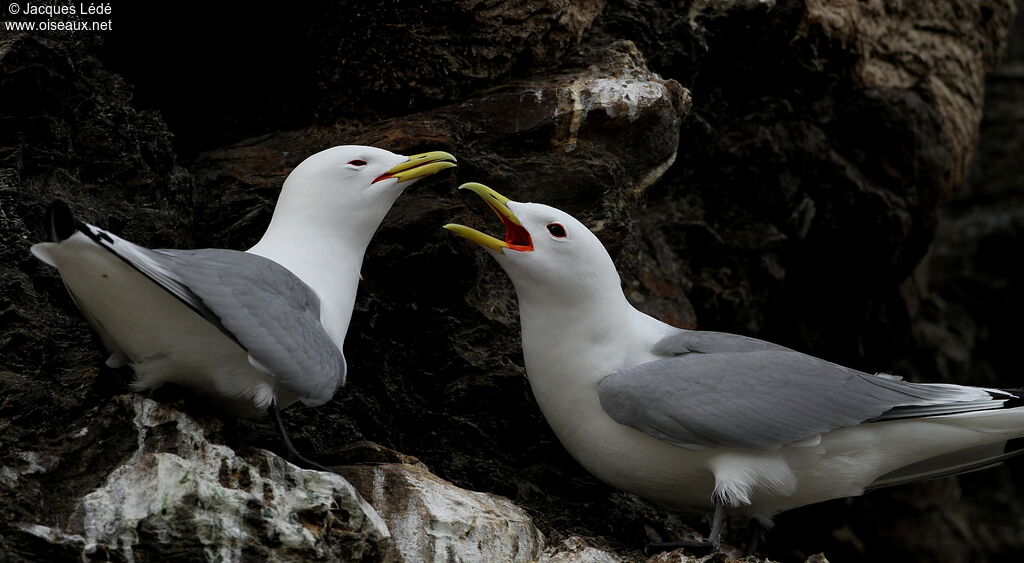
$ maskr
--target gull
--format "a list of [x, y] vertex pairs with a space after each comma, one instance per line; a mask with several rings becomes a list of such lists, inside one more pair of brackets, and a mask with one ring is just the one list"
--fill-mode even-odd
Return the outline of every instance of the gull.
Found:
[[265, 235], [246, 252], [224, 249], [178, 250], [145, 248], [75, 218], [67, 204], [56, 200], [47, 211], [51, 241], [32, 245], [33, 255], [57, 270], [71, 296], [110, 354], [106, 364], [111, 367], [131, 366], [137, 375], [131, 387], [137, 391], [154, 389], [167, 382], [195, 390], [237, 416], [255, 416], [270, 411], [288, 451], [306, 465], [324, 469], [297, 454], [281, 422], [279, 410], [297, 401], [314, 408], [328, 402], [346, 379], [346, 364], [342, 349], [352, 313], [363, 256], [370, 239], [398, 196], [415, 181], [456, 165], [453, 155], [438, 151], [406, 157], [372, 146], [336, 146], [308, 157], [287, 176]]
[[[890, 375], [861, 372], [761, 340], [727, 333], [678, 329], [639, 311], [626, 300], [614, 263], [597, 237], [573, 216], [543, 204], [514, 202], [480, 183], [459, 186], [480, 195], [506, 227], [503, 241], [457, 223], [444, 227], [486, 248], [510, 277], [518, 297], [523, 351], [528, 379], [541, 411], [564, 447], [588, 471], [607, 484], [675, 510], [712, 509], [712, 526], [704, 543], [719, 549], [725, 512], [755, 518], [767, 527], [778, 512], [831, 499], [859, 495], [869, 490], [985, 468], [1024, 451], [1024, 392], [954, 385], [909, 383]], [[679, 541], [659, 547], [688, 545]]]

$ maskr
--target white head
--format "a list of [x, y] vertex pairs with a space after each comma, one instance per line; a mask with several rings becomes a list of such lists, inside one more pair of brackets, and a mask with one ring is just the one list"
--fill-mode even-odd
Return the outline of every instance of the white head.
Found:
[[307, 236], [327, 236], [337, 232], [354, 243], [359, 239], [369, 240], [392, 205], [404, 189], [419, 179], [456, 165], [454, 157], [449, 153], [437, 151], [407, 157], [374, 147], [349, 145], [330, 148], [306, 158], [290, 173], [284, 183], [267, 236], [278, 230], [287, 231], [290, 235]]
[[288, 269], [312, 288], [321, 299], [321, 319], [328, 333], [340, 348], [348, 328], [359, 278], [359, 269], [370, 240], [392, 205], [405, 188], [419, 179], [455, 165], [455, 157], [445, 152], [433, 152], [406, 157], [378, 148], [362, 146], [337, 146], [310, 156], [297, 166], [285, 181], [269, 227], [261, 240], [249, 252], [270, 258]]
[[462, 185], [459, 189], [469, 189], [481, 197], [500, 218], [506, 229], [504, 241], [463, 225], [447, 224], [446, 228], [488, 249], [513, 281], [521, 303], [530, 303], [540, 306], [548, 305], [557, 308], [576, 305], [588, 301], [613, 301], [624, 300], [620, 278], [613, 262], [602, 243], [587, 227], [565, 212], [543, 204], [514, 202], [482, 184], [471, 183]]

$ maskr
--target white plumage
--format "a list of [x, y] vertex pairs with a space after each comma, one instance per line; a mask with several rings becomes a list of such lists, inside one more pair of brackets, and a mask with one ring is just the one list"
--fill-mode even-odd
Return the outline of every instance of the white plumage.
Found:
[[134, 389], [151, 389], [166, 383], [180, 384], [204, 394], [238, 414], [258, 414], [272, 404], [282, 407], [299, 400], [312, 407], [328, 401], [346, 376], [342, 347], [351, 317], [363, 255], [372, 236], [399, 194], [415, 180], [456, 165], [450, 153], [435, 152], [407, 157], [374, 147], [338, 146], [304, 159], [286, 179], [269, 227], [259, 243], [246, 252], [219, 249], [189, 250], [149, 250], [94, 226], [74, 220], [67, 206], [56, 202], [50, 211], [53, 242], [35, 244], [31, 252], [58, 270], [70, 293], [111, 354], [109, 366], [131, 365], [137, 373]]
[[951, 385], [906, 383], [892, 376], [866, 374], [766, 342], [736, 335], [676, 329], [635, 309], [624, 296], [614, 264], [599, 240], [576, 219], [550, 206], [513, 202], [481, 184], [466, 184], [495, 210], [507, 229], [503, 241], [458, 224], [445, 227], [487, 248], [512, 279], [519, 300], [523, 349], [529, 382], [542, 412], [563, 445], [587, 470], [608, 484], [672, 508], [717, 508], [711, 541], [718, 542], [719, 506], [768, 522], [778, 512], [839, 497], [858, 495], [871, 488], [961, 472], [997, 463], [1023, 446], [1007, 441], [1024, 436], [1024, 407], [1019, 392]]

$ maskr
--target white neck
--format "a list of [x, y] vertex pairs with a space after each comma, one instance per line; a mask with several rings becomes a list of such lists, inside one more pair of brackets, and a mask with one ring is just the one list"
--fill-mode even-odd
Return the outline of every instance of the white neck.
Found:
[[305, 206], [300, 209], [287, 209], [292, 202], [283, 193], [272, 220], [262, 239], [247, 252], [266, 257], [284, 266], [314, 290], [321, 302], [320, 320], [332, 341], [341, 349], [350, 323], [360, 276], [360, 269], [367, 246], [394, 199], [374, 203], [375, 210], [364, 206], [353, 206], [347, 210], [330, 209]]
[[598, 385], [604, 377], [626, 367], [657, 359], [651, 348], [673, 328], [637, 310], [628, 303], [620, 288], [586, 299], [584, 303], [574, 302], [567, 303], [520, 291], [519, 296], [524, 356], [529, 381], [535, 398], [545, 418], [561, 442], [578, 461], [601, 478], [614, 483], [615, 478], [602, 472], [607, 454], [606, 445], [620, 443], [614, 436], [625, 428], [604, 415], [598, 396]]
[[562, 390], [595, 386], [604, 376], [636, 363], [638, 359], [651, 360], [657, 358], [650, 349], [673, 328], [637, 310], [628, 302], [619, 286], [607, 287], [588, 295], [584, 290], [572, 296], [545, 295], [536, 284], [517, 284], [524, 354], [528, 375], [539, 401], [544, 400], [539, 396], [555, 389]]

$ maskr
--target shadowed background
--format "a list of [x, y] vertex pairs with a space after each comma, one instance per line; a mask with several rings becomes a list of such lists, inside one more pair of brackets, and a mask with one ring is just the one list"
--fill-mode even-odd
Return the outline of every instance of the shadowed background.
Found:
[[[806, 0], [759, 3], [519, 0], [462, 2], [321, 2], [274, 12], [185, 3], [157, 14], [138, 6], [117, 6], [112, 33], [0, 34], [0, 451], [6, 460], [31, 447], [61, 459], [16, 487], [0, 487], [0, 522], [65, 520], [78, 497], [94, 488], [135, 444], [108, 399], [127, 391], [128, 372], [112, 370], [53, 272], [30, 258], [28, 245], [43, 238], [42, 215], [50, 198], [66, 198], [83, 218], [148, 247], [247, 247], [259, 239], [285, 174], [307, 155], [337, 144], [370, 144], [398, 152], [449, 150], [461, 160], [456, 173], [413, 186], [398, 202], [371, 244], [346, 348], [350, 381], [327, 406], [286, 411], [299, 450], [323, 462], [348, 460], [345, 445], [364, 439], [418, 458], [438, 475], [466, 488], [504, 495], [525, 507], [550, 539], [583, 534], [624, 553], [690, 526], [703, 530], [700, 516], [677, 518], [595, 481], [562, 450], [533, 402], [521, 363], [515, 295], [503, 272], [482, 252], [439, 228], [452, 220], [495, 232], [500, 227], [483, 206], [453, 189], [463, 181], [480, 181], [517, 200], [555, 204], [591, 226], [613, 254], [631, 300], [641, 309], [673, 324], [757, 336], [863, 370], [897, 373], [912, 379], [1008, 387], [1024, 386], [1017, 355], [1024, 279], [1024, 26], [1009, 0], [958, 0], [904, 5]], [[994, 470], [807, 507], [782, 515], [763, 552], [786, 562], [823, 550], [831, 560], [1016, 561], [1024, 554], [1023, 463], [1016, 460]], [[278, 449], [267, 422], [222, 420], [191, 405], [223, 444]], [[50, 548], [0, 523], [0, 548], [43, 555]], [[80, 439], [71, 434], [82, 424], [103, 429]]]

